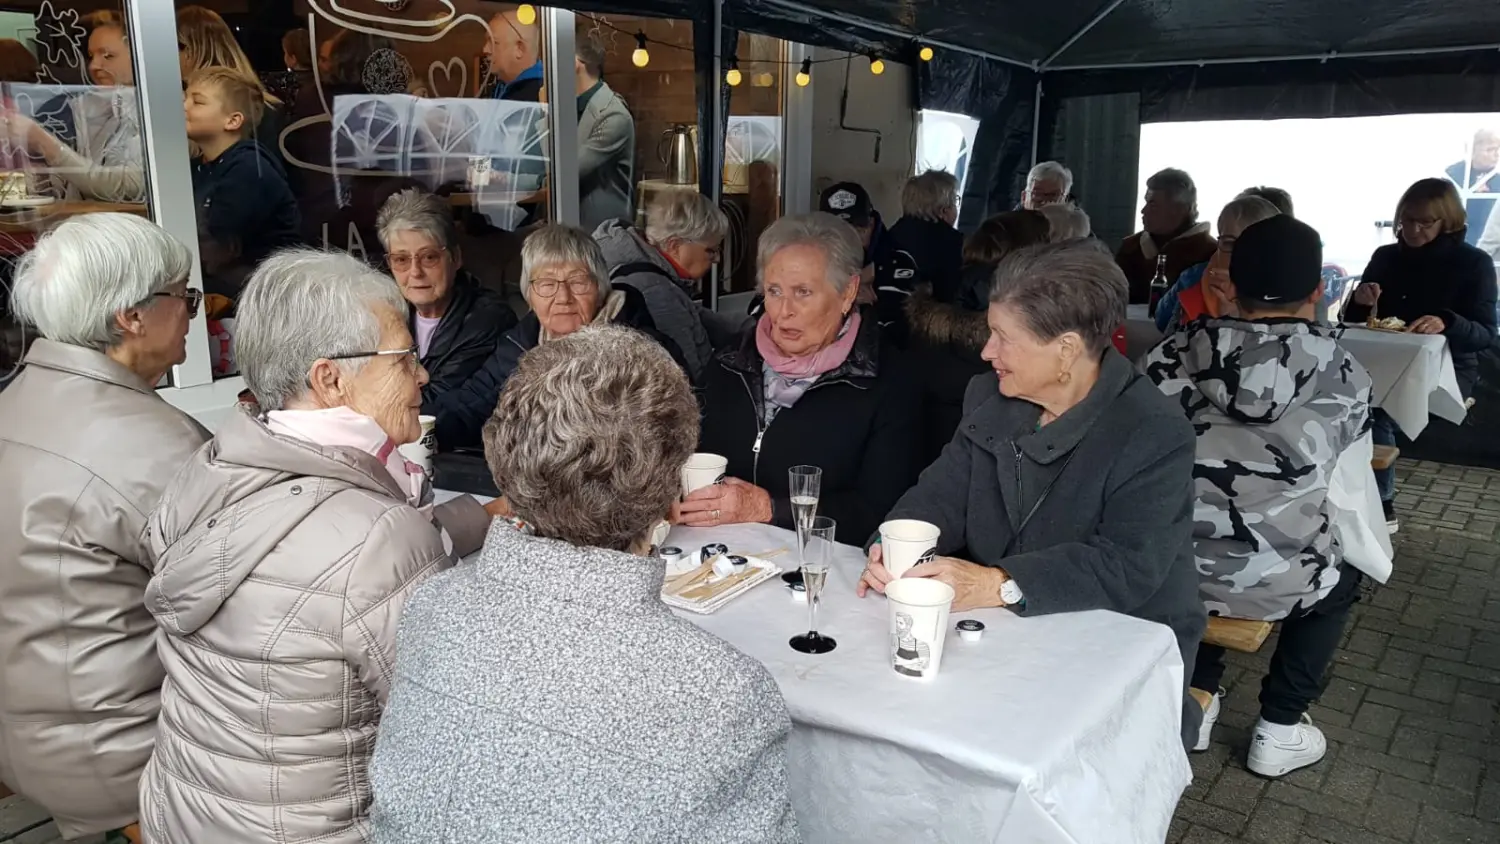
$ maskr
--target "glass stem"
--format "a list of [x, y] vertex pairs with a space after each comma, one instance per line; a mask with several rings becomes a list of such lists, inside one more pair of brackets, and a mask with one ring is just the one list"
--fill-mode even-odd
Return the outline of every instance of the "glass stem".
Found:
[[[806, 590], [809, 607], [809, 614], [810, 624], [809, 631], [811, 636], [817, 637], [817, 617], [818, 595], [811, 590]], [[804, 571], [804, 588], [806, 589], [807, 578]]]

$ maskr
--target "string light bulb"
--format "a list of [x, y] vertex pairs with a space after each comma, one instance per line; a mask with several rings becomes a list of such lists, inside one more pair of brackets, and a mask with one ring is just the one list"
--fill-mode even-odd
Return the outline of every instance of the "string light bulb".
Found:
[[647, 38], [643, 31], [638, 31], [636, 38], [637, 46], [632, 55], [632, 63], [639, 68], [645, 68], [649, 62], [650, 58], [647, 48]]
[[883, 60], [876, 54], [872, 53], [870, 56], [870, 72], [874, 75], [879, 75], [883, 74], [885, 67]]
[[919, 57], [922, 61], [927, 62], [931, 61], [934, 57], [934, 51], [932, 47], [927, 45], [922, 45], [919, 50]]
[[805, 58], [802, 62], [801, 66], [795, 77], [795, 84], [800, 87], [805, 87], [809, 85], [811, 80], [811, 59]]
[[537, 12], [535, 7], [530, 4], [520, 4], [516, 10], [517, 21], [522, 25], [531, 25], [535, 23], [537, 19]]
[[737, 57], [731, 57], [730, 62], [730, 66], [725, 76], [726, 83], [731, 87], [735, 87], [741, 84], [743, 76], [738, 66]]

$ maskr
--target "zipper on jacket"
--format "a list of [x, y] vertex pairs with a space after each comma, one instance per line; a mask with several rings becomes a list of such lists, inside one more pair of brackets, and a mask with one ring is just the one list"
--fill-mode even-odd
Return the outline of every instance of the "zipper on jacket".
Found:
[[[745, 374], [737, 371], [743, 385], [751, 402], [752, 413], [756, 414], [757, 433], [752, 446], [752, 484], [758, 486], [758, 465], [761, 453], [763, 439], [769, 428], [770, 423], [764, 422], [764, 414], [757, 410], [753, 391]], [[817, 382], [807, 388], [804, 394], [820, 387], [836, 384], [845, 384], [858, 389], [869, 389], [860, 385], [854, 384], [846, 379], [836, 379], [824, 382]]]
[[[1018, 512], [1024, 513], [1024, 489], [1021, 476], [1022, 468], [1022, 452], [1017, 443], [1013, 441], [1012, 446], [1014, 458], [1014, 466], [1018, 492], [1022, 499], [1018, 503]], [[1024, 528], [1024, 524], [1017, 527], [1017, 533], [1014, 539], [1014, 553], [1022, 553], [1022, 538], [1021, 534]]]

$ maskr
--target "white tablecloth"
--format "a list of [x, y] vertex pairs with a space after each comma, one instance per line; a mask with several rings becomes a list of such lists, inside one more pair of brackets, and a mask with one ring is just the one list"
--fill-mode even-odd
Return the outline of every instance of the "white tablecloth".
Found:
[[1447, 339], [1439, 335], [1398, 334], [1351, 327], [1345, 331], [1341, 344], [1370, 372], [1374, 385], [1374, 403], [1386, 411], [1398, 424], [1407, 437], [1415, 439], [1427, 425], [1430, 414], [1460, 425], [1466, 416], [1465, 404], [1459, 388]]
[[[793, 601], [779, 578], [761, 585], [711, 616], [680, 614], [767, 665], [781, 688], [795, 724], [789, 755], [792, 798], [806, 842], [1070, 844], [1159, 844], [1191, 772], [1179, 738], [1183, 669], [1174, 636], [1163, 626], [1104, 611], [1023, 619], [1001, 609], [954, 615], [981, 619], [988, 627], [980, 643], [963, 643], [951, 629], [939, 676], [929, 684], [903, 679], [889, 667], [887, 607], [877, 594], [860, 601], [853, 592], [864, 558], [860, 549], [840, 545], [820, 611], [820, 631], [839, 641], [831, 654], [812, 656], [792, 651], [787, 641], [808, 627], [808, 606]], [[795, 535], [771, 526], [745, 525], [711, 529], [674, 529], [669, 543], [688, 550], [719, 541], [745, 554], [795, 546]], [[795, 550], [773, 559], [788, 570], [796, 567]]]

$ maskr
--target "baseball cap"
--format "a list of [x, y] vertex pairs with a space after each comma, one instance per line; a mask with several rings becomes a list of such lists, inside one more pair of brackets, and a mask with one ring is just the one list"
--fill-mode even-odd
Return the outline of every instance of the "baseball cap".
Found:
[[833, 185], [821, 193], [819, 203], [819, 210], [832, 214], [857, 227], [864, 227], [870, 223], [873, 210], [873, 206], [868, 192], [858, 183], [850, 182], [842, 182]]
[[1278, 215], [1255, 223], [1245, 229], [1235, 241], [1228, 274], [1238, 296], [1268, 303], [1290, 303], [1303, 301], [1312, 296], [1321, 281], [1322, 245], [1318, 232], [1310, 226], [1288, 215]]

